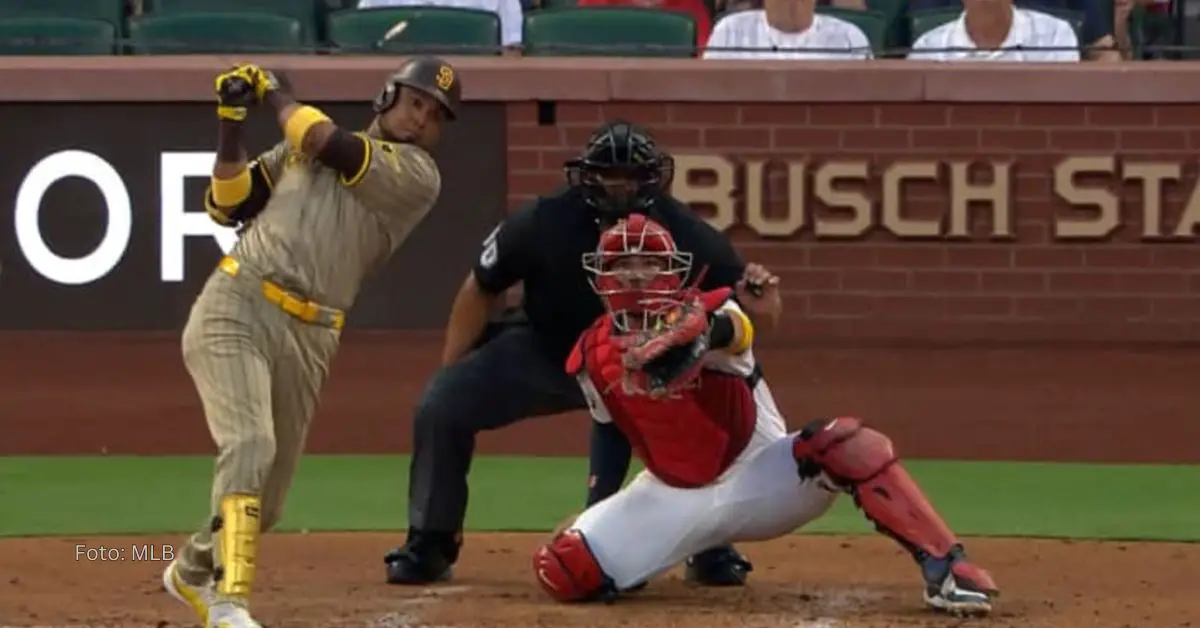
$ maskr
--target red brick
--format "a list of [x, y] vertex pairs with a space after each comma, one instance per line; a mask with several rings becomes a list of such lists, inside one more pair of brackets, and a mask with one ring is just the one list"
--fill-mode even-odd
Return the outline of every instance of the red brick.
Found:
[[[580, 124], [591, 125], [598, 125], [605, 120], [605, 115], [600, 105], [589, 103], [569, 103], [557, 105], [555, 113], [558, 124], [576, 125]], [[533, 118], [536, 122], [536, 109]]]
[[[601, 109], [603, 121], [619, 118], [634, 121], [651, 129], [668, 122], [668, 107], [661, 104], [651, 103], [606, 103]], [[593, 122], [591, 119], [586, 122]]]
[[986, 272], [981, 274], [981, 288], [983, 292], [1017, 294], [1040, 293], [1046, 291], [1048, 287], [1048, 276], [1040, 272], [1021, 272]]
[[1087, 125], [1095, 127], [1111, 126], [1118, 127], [1150, 127], [1156, 125], [1155, 107], [1150, 107], [1143, 105], [1113, 105], [1090, 105], [1085, 108], [1086, 113], [1085, 118]]
[[1140, 268], [1150, 267], [1153, 263], [1152, 249], [1145, 247], [1134, 248], [1130, 247], [1118, 248], [1106, 247], [1088, 249], [1083, 252], [1084, 256], [1083, 264], [1089, 267]]
[[694, 103], [674, 104], [669, 106], [668, 113], [670, 123], [675, 124], [708, 126], [717, 125], [733, 125], [739, 122], [738, 107], [725, 105]]
[[979, 141], [980, 145], [983, 149], [1008, 149], [1024, 151], [1046, 148], [1048, 141], [1048, 131], [1041, 129], [982, 129]]
[[768, 266], [774, 272], [780, 276], [780, 282], [781, 289], [794, 290], [805, 292], [818, 291], [831, 291], [839, 289], [841, 285], [841, 278], [839, 272], [831, 270], [789, 269], [777, 270]]
[[947, 250], [947, 266], [954, 268], [1007, 268], [1013, 265], [1013, 254], [1011, 249], [1007, 247], [1001, 248], [986, 248], [978, 246], [951, 248]]
[[870, 296], [834, 293], [814, 293], [809, 296], [809, 302], [808, 313], [815, 316], [867, 316], [875, 311], [874, 299]]
[[1117, 290], [1123, 293], [1146, 294], [1184, 294], [1188, 289], [1188, 276], [1181, 272], [1128, 272], [1116, 274], [1116, 280]]
[[1154, 106], [1155, 124], [1162, 127], [1195, 127], [1200, 121], [1200, 105], [1190, 104], [1166, 104]]
[[1041, 318], [1072, 318], [1078, 315], [1081, 309], [1081, 302], [1078, 298], [1064, 297], [1017, 297], [1014, 301], [1016, 315], [1020, 317]]
[[1153, 266], [1158, 267], [1184, 268], [1200, 270], [1200, 247], [1190, 243], [1185, 245], [1161, 245], [1153, 249]]
[[1084, 109], [1076, 105], [1066, 106], [1059, 106], [1047, 104], [1033, 104], [1029, 105], [1021, 105], [1018, 114], [1019, 125], [1037, 127], [1052, 127], [1081, 126], [1086, 125], [1086, 115]]
[[554, 126], [510, 126], [508, 130], [508, 142], [510, 146], [517, 146], [529, 148], [537, 147], [554, 148], [564, 146], [564, 136], [561, 128]]
[[1101, 319], [1134, 320], [1146, 318], [1151, 315], [1151, 302], [1145, 299], [1133, 297], [1088, 297], [1082, 300], [1083, 315], [1088, 318]]
[[524, 150], [516, 148], [509, 149], [506, 156], [509, 172], [516, 171], [538, 170], [542, 166], [541, 161], [542, 152], [538, 150]]
[[940, 294], [953, 293], [966, 293], [978, 291], [981, 286], [981, 280], [980, 273], [975, 271], [922, 271], [913, 271], [912, 278], [912, 288], [919, 292], [935, 292]]
[[838, 130], [829, 128], [785, 127], [776, 127], [771, 130], [772, 136], [772, 146], [776, 148], [791, 149], [817, 149], [836, 150], [840, 144], [841, 136]]
[[1122, 150], [1129, 151], [1135, 150], [1142, 151], [1186, 150], [1188, 146], [1188, 137], [1184, 134], [1177, 131], [1163, 130], [1140, 129], [1134, 130], [1121, 131], [1119, 137], [1119, 145]]
[[878, 121], [881, 126], [902, 126], [907, 127], [946, 126], [948, 122], [948, 112], [946, 108], [941, 106], [925, 104], [895, 104], [879, 108]]
[[993, 105], [966, 104], [949, 106], [949, 123], [954, 126], [993, 127], [1009, 128], [1017, 125], [1018, 113], [1018, 107], [1011, 105]]
[[704, 147], [720, 150], [739, 149], [764, 149], [771, 147], [771, 129], [765, 128], [745, 128], [739, 129], [705, 128], [702, 133]]
[[973, 129], [958, 128], [948, 129], [938, 129], [916, 128], [911, 130], [911, 145], [915, 148], [945, 148], [949, 149], [962, 148], [975, 148], [979, 146], [980, 140], [980, 131]]
[[813, 125], [828, 126], [876, 126], [878, 122], [878, 111], [876, 105], [864, 104], [848, 104], [844, 103], [832, 104], [822, 104], [809, 105], [809, 123]]
[[808, 250], [810, 266], [818, 268], [825, 267], [858, 268], [875, 266], [877, 262], [877, 251], [866, 247], [847, 245], [835, 245], [821, 243]]
[[911, 131], [904, 129], [885, 129], [867, 130], [845, 129], [840, 132], [841, 139], [840, 144], [841, 148], [850, 149], [891, 150], [911, 147]]
[[1100, 272], [1078, 272], [1068, 273], [1064, 272], [1049, 275], [1050, 281], [1049, 289], [1053, 292], [1066, 294], [1071, 293], [1097, 293], [1112, 292], [1117, 289], [1116, 274]]
[[703, 130], [697, 126], [688, 128], [682, 127], [666, 126], [654, 130], [655, 141], [661, 146], [670, 151], [677, 151], [683, 149], [692, 149], [703, 145]]
[[941, 247], [925, 246], [909, 243], [905, 245], [882, 248], [877, 252], [877, 262], [879, 266], [895, 268], [933, 268], [946, 266], [946, 250]]
[[883, 318], [905, 318], [918, 317], [928, 319], [939, 319], [945, 316], [946, 310], [946, 303], [943, 297], [931, 295], [899, 295], [893, 296], [889, 295], [877, 297], [876, 307], [878, 314]]
[[1017, 249], [1014, 254], [1014, 265], [1018, 267], [1033, 268], [1050, 268], [1073, 267], [1081, 266], [1083, 262], [1083, 256], [1080, 250], [1048, 247], [1028, 247]]
[[1010, 316], [1013, 312], [1013, 301], [1010, 297], [994, 296], [958, 296], [946, 299], [946, 314], [952, 317], [972, 317], [1002, 318]]
[[886, 270], [861, 270], [856, 269], [841, 271], [841, 289], [849, 291], [891, 291], [904, 290], [910, 288], [910, 276], [908, 271]]
[[543, 193], [561, 186], [563, 182], [561, 175], [556, 175], [544, 172], [534, 173], [516, 173], [510, 172], [507, 178], [508, 184], [511, 189], [523, 191], [527, 191], [531, 194]]
[[1049, 148], [1070, 151], [1111, 151], [1119, 148], [1117, 131], [1098, 129], [1078, 130], [1054, 129], [1049, 132]]
[[1194, 297], [1177, 297], [1175, 298], [1157, 298], [1152, 301], [1152, 308], [1155, 318], [1167, 320], [1200, 320], [1200, 298]]
[[809, 121], [809, 111], [808, 107], [789, 104], [785, 105], [771, 104], [741, 104], [737, 109], [737, 124], [742, 125], [807, 125]]

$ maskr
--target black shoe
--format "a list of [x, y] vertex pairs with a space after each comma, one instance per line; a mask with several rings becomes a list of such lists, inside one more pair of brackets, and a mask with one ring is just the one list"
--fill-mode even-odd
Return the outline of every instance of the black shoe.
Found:
[[408, 540], [405, 545], [390, 552], [383, 558], [386, 566], [386, 580], [389, 584], [406, 585], [421, 585], [449, 581], [452, 576], [452, 565], [457, 556], [459, 542], [456, 535], [439, 532], [410, 531]]
[[752, 564], [746, 560], [731, 546], [724, 546], [704, 551], [689, 558], [686, 563], [685, 580], [694, 583], [706, 586], [741, 586], [745, 584], [748, 573], [753, 570]]

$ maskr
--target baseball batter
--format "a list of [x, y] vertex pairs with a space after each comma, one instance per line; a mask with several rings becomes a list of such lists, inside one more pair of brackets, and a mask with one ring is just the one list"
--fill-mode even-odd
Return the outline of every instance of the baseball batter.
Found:
[[[559, 601], [613, 600], [618, 593], [668, 570], [698, 550], [723, 543], [766, 540], [787, 534], [824, 514], [840, 492], [848, 492], [880, 532], [898, 541], [918, 562], [925, 584], [924, 600], [932, 608], [959, 614], [988, 613], [997, 588], [988, 572], [966, 561], [965, 551], [899, 461], [887, 437], [850, 416], [816, 421], [790, 435], [753, 356], [753, 326], [727, 287], [702, 293], [680, 286], [691, 267], [690, 255], [679, 252], [668, 231], [653, 221], [636, 215], [604, 232], [597, 252], [585, 255], [584, 264], [609, 312], [582, 334], [566, 366], [580, 384], [596, 422], [615, 424], [626, 435], [647, 469], [623, 490], [590, 508], [533, 554], [533, 569], [543, 590]], [[778, 278], [770, 277], [766, 289], [777, 290]]]
[[[241, 236], [230, 255], [222, 259], [197, 298], [182, 334], [183, 359], [199, 393], [210, 431], [219, 450], [211, 496], [212, 521], [189, 539], [179, 558], [163, 572], [166, 590], [193, 608], [209, 628], [251, 628], [259, 626], [249, 612], [260, 534], [278, 521], [346, 317], [365, 277], [385, 263], [435, 203], [442, 180], [429, 151], [437, 144], [443, 124], [454, 117], [462, 91], [453, 66], [435, 58], [416, 58], [405, 63], [387, 82], [374, 104], [377, 115], [366, 132], [353, 133], [338, 127], [321, 110], [296, 102], [283, 78], [251, 64], [234, 68], [216, 78], [220, 132], [216, 163], [205, 203], [212, 218], [222, 224], [239, 226]], [[241, 126], [250, 108], [261, 103], [273, 108], [286, 139], [248, 164], [241, 143]]]

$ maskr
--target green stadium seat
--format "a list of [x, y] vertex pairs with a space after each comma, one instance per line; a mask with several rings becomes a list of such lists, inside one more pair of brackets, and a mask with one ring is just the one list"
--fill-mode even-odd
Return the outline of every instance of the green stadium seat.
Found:
[[524, 16], [524, 55], [529, 56], [609, 56], [632, 57], [694, 57], [698, 29], [692, 17], [681, 13], [645, 8], [607, 6], [549, 9], [532, 12]]
[[0, 20], [0, 55], [115, 55], [118, 38], [117, 28], [107, 21], [87, 19], [54, 17], [5, 17]]
[[240, 12], [228, 13], [185, 13], [147, 14], [128, 20], [132, 53], [140, 55], [157, 54], [295, 53], [304, 50], [301, 25], [298, 20], [284, 16]]
[[[888, 50], [909, 48], [912, 40], [909, 30], [909, 24], [906, 18], [908, 11], [908, 0], [867, 0], [867, 8], [884, 15], [888, 26], [887, 36], [884, 47]], [[904, 57], [904, 53], [895, 53], [887, 55]]]
[[[911, 14], [909, 20], [913, 41], [928, 32], [959, 17], [962, 13], [961, 9], [956, 8], [952, 9], [941, 9], [922, 11]], [[1038, 7], [1034, 10], [1059, 17], [1065, 19], [1071, 25], [1082, 45], [1087, 45], [1082, 40], [1082, 30], [1084, 18], [1083, 14], [1079, 12], [1066, 10], [1050, 10]]]
[[836, 17], [859, 27], [865, 33], [874, 53], [877, 57], [883, 53], [887, 45], [890, 26], [887, 16], [883, 13], [871, 10], [866, 11], [828, 6], [820, 6], [816, 8], [817, 13]]
[[125, 19], [125, 0], [0, 0], [0, 19], [7, 21], [11, 16], [28, 17], [50, 17], [101, 20], [111, 24], [120, 31]]
[[191, 13], [197, 12], [210, 13], [248, 12], [286, 16], [299, 20], [305, 42], [315, 42], [320, 38], [319, 26], [324, 17], [326, 6], [323, 0], [146, 0], [146, 14]]
[[[501, 52], [500, 19], [495, 12], [469, 9], [427, 6], [423, 7], [394, 7], [344, 10], [329, 14], [326, 29], [329, 42], [342, 51], [357, 54], [380, 53], [396, 54], [497, 55]], [[408, 23], [402, 32], [391, 39], [384, 41], [395, 27], [402, 22]]]
[[544, 9], [572, 8], [577, 5], [577, 0], [540, 0], [540, 4], [539, 9]]

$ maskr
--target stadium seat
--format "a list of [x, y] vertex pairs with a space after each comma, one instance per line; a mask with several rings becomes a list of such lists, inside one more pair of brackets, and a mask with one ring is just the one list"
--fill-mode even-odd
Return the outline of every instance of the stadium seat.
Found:
[[7, 21], [12, 17], [47, 17], [101, 20], [110, 23], [120, 32], [125, 19], [125, 0], [0, 0], [0, 19]]
[[689, 57], [695, 55], [697, 29], [693, 17], [681, 13], [629, 7], [582, 7], [578, 8], [544, 9], [524, 16], [524, 52], [526, 56], [610, 56], [633, 57]]
[[229, 13], [187, 13], [147, 14], [128, 20], [132, 52], [139, 55], [154, 54], [176, 54], [275, 53], [293, 53], [304, 50], [299, 20], [284, 16], [239, 12]]
[[[499, 55], [501, 50], [500, 21], [498, 15], [490, 11], [444, 7], [427, 7], [392, 7], [373, 9], [353, 9], [335, 12], [329, 15], [326, 30], [330, 43], [343, 51], [358, 54], [366, 53], [468, 55]], [[401, 22], [408, 24], [403, 31], [389, 37]]]
[[53, 17], [5, 17], [0, 20], [0, 55], [115, 55], [119, 32], [114, 25], [105, 20]]
[[[912, 39], [909, 30], [909, 23], [905, 17], [908, 13], [908, 0], [867, 0], [867, 8], [884, 15], [887, 25], [887, 35], [884, 46], [885, 50], [906, 49], [911, 45]], [[904, 53], [900, 52], [887, 55], [903, 57]]]
[[888, 34], [890, 26], [887, 16], [883, 13], [871, 10], [866, 11], [828, 6], [818, 6], [815, 11], [820, 14], [833, 16], [858, 26], [865, 34], [872, 48], [874, 55], [879, 56], [884, 52], [888, 42]]
[[[914, 41], [924, 34], [944, 24], [957, 19], [962, 13], [961, 9], [955, 8], [953, 9], [940, 9], [916, 12], [910, 15], [910, 29]], [[1082, 44], [1082, 29], [1084, 17], [1080, 12], [1064, 10], [1052, 10], [1038, 7], [1033, 9], [1034, 10], [1062, 18], [1069, 22]]]
[[214, 13], [249, 12], [278, 15], [294, 18], [300, 22], [305, 42], [316, 42], [319, 37], [319, 25], [323, 19], [326, 5], [322, 0], [146, 0], [146, 13], [155, 14], [194, 12]]

